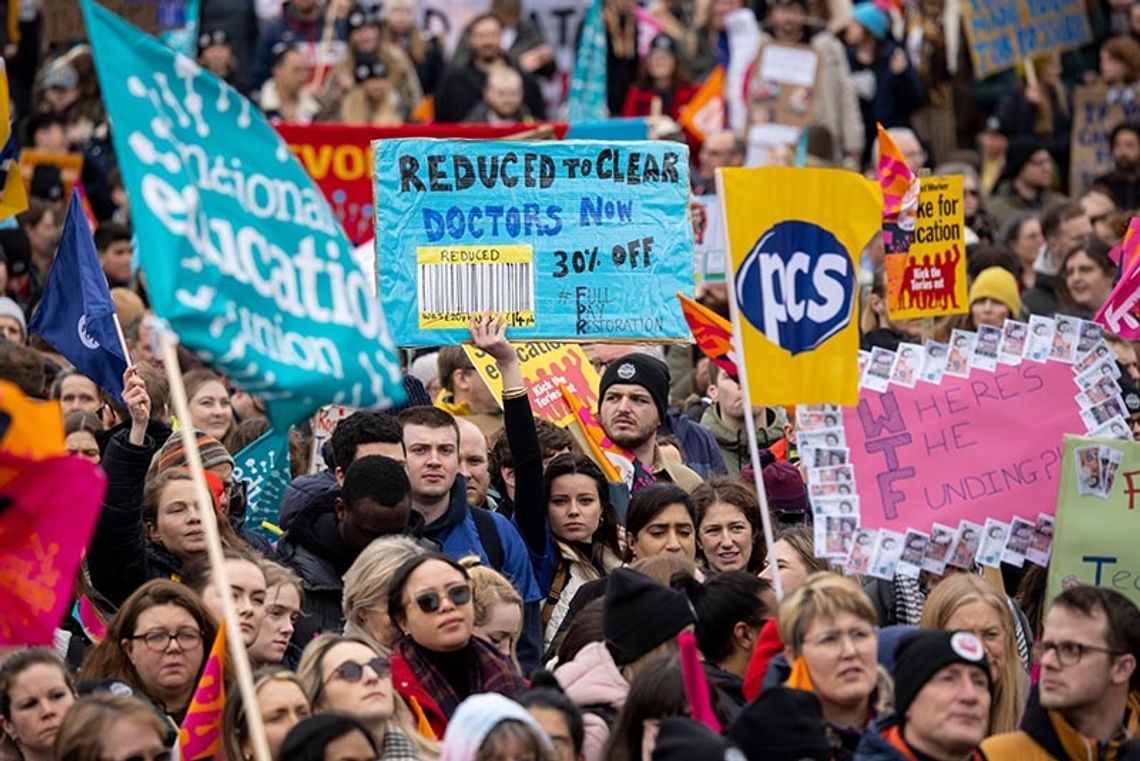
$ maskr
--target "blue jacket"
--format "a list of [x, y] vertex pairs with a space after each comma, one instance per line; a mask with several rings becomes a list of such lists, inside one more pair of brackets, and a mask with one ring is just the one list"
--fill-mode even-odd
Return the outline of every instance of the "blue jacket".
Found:
[[666, 419], [659, 432], [675, 435], [681, 444], [681, 453], [684, 464], [704, 479], [714, 475], [727, 475], [727, 469], [722, 453], [715, 437], [704, 427], [688, 418], [680, 410], [669, 408]]

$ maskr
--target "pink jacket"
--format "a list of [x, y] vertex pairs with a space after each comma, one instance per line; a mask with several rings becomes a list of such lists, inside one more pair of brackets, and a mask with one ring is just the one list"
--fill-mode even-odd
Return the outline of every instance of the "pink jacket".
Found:
[[[583, 708], [601, 705], [612, 707], [615, 713], [621, 710], [629, 691], [629, 685], [614, 662], [603, 642], [593, 642], [583, 647], [572, 661], [556, 668], [555, 675], [567, 696], [577, 705]], [[585, 737], [583, 751], [586, 761], [602, 761], [604, 747], [610, 733], [610, 727], [599, 715], [589, 712], [584, 712]]]

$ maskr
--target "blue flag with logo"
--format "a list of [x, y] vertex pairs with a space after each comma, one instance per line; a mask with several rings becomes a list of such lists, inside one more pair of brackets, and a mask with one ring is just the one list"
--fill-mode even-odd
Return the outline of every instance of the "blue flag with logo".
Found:
[[570, 122], [605, 119], [609, 116], [607, 101], [607, 46], [606, 33], [602, 11], [604, 0], [593, 0], [584, 21], [577, 50], [568, 99], [568, 117]]
[[129, 195], [141, 267], [146, 275], [154, 311], [169, 324], [184, 345], [249, 392], [265, 398], [270, 421], [281, 431], [327, 402], [359, 407], [388, 406], [403, 400], [402, 376], [368, 265], [355, 259], [351, 245], [320, 191], [255, 105], [188, 57], [175, 52], [91, 0], [81, 0], [104, 102], [113, 125], [114, 144]]
[[73, 191], [55, 260], [47, 278], [42, 297], [28, 325], [29, 331], [37, 334], [58, 351], [82, 373], [116, 398], [120, 398], [123, 390], [122, 377], [128, 364], [114, 322], [115, 313], [106, 278], [99, 261], [92, 234], [77, 195]]
[[285, 488], [291, 481], [288, 433], [278, 433], [276, 429], [271, 429], [234, 455], [234, 480], [247, 482], [247, 501], [244, 526], [275, 542], [279, 535], [264, 524], [277, 524], [281, 499]]

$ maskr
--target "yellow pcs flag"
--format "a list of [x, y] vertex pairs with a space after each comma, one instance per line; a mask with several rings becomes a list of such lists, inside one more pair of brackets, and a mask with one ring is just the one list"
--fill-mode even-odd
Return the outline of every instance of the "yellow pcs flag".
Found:
[[829, 169], [764, 167], [719, 170], [720, 194], [725, 217], [732, 277], [730, 289], [736, 307], [734, 316], [752, 405], [829, 404], [855, 405], [858, 399], [858, 271], [861, 252], [881, 226], [882, 195], [878, 184], [850, 171]]

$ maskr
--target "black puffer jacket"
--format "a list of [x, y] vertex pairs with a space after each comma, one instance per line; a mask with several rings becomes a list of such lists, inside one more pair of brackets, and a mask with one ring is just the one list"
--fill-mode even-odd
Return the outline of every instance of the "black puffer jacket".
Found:
[[182, 562], [156, 543], [147, 540], [141, 517], [142, 496], [147, 471], [157, 448], [155, 440], [147, 435], [142, 446], [134, 446], [128, 442], [128, 430], [113, 435], [107, 443], [101, 464], [107, 476], [108, 485], [103, 507], [87, 552], [87, 563], [92, 585], [106, 600], [116, 608], [142, 584], [154, 578], [177, 578], [182, 568]]

